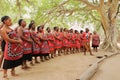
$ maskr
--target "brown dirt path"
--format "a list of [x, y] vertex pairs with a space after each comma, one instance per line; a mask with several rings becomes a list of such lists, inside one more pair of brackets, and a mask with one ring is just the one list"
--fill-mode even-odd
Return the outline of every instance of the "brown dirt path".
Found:
[[[35, 66], [31, 67], [31, 69], [25, 71], [20, 69], [20, 67], [18, 67], [17, 66], [16, 71], [19, 75], [19, 76], [15, 78], [15, 77], [10, 76], [10, 73], [9, 75], [10, 80], [74, 80], [78, 78], [89, 66], [91, 64], [97, 61], [98, 60], [95, 56], [97, 55], [101, 55], [105, 54], [104, 52], [100, 51], [96, 53], [96, 52], [93, 53], [96, 55], [94, 56], [90, 56], [89, 53], [85, 56], [81, 53], [67, 55], [63, 55], [59, 57], [57, 57], [48, 61], [40, 63], [41, 64], [36, 64]], [[2, 72], [0, 72], [0, 80], [1, 80], [2, 76]], [[10, 72], [10, 70], [8, 71]]]
[[109, 58], [102, 63], [101, 64], [98, 71], [97, 72], [93, 77], [91, 80], [120, 80], [120, 74], [119, 76], [120, 72], [120, 55], [119, 55]]

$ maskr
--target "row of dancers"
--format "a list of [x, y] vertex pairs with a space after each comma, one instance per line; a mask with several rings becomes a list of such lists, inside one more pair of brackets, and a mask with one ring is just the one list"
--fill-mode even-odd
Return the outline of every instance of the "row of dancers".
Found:
[[[78, 53], [81, 51], [85, 52], [84, 53], [85, 56], [87, 51], [89, 51], [91, 56], [93, 56], [90, 46], [90, 42], [91, 38], [93, 42], [92, 46], [97, 52], [97, 47], [99, 46], [100, 40], [98, 35], [96, 36], [95, 34], [93, 37], [91, 33], [90, 33], [88, 28], [86, 28], [85, 32], [81, 30], [80, 32], [76, 30], [71, 29], [69, 30], [66, 28], [60, 28], [56, 26], [52, 29], [49, 27], [46, 28], [46, 30], [44, 30], [44, 25], [39, 25], [41, 26], [36, 27], [35, 22], [32, 20], [29, 24], [27, 28], [26, 26], [26, 22], [23, 18], [18, 21], [18, 25], [20, 25], [14, 30], [13, 31], [10, 27], [12, 24], [11, 18], [8, 16], [4, 16], [1, 18], [2, 26], [1, 24], [0, 34], [3, 39], [1, 45], [3, 54], [2, 55], [0, 61], [0, 67], [2, 63], [3, 71], [3, 78], [7, 80], [8, 80], [7, 74], [7, 70], [10, 69], [11, 69], [11, 75], [13, 76], [17, 76], [17, 74], [15, 72], [15, 67], [19, 66], [20, 64], [22, 67], [22, 69], [28, 69], [29, 67], [27, 63], [28, 60], [32, 66], [35, 63], [43, 62], [45, 61], [55, 57], [58, 56], [71, 54]], [[40, 58], [40, 61], [38, 61], [39, 59], [37, 58]], [[96, 34], [96, 32], [93, 33]], [[34, 62], [33, 60], [34, 57]]]

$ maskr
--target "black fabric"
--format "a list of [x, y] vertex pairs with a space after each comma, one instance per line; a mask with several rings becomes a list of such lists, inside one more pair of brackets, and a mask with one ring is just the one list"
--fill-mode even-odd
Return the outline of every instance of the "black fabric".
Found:
[[1, 45], [2, 51], [3, 53], [5, 49], [5, 45], [6, 43], [3, 39]]
[[92, 45], [93, 48], [100, 47], [97, 45]]
[[33, 61], [32, 60], [32, 54], [31, 53], [29, 54], [23, 54], [23, 60]]
[[20, 65], [22, 65], [22, 58], [21, 58], [17, 60], [15, 60], [11, 61], [13, 60], [8, 60], [4, 59], [3, 64], [3, 69], [10, 69], [16, 67]]

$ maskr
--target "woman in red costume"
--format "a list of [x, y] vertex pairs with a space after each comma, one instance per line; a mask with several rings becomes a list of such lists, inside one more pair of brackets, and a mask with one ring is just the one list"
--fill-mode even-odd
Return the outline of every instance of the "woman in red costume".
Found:
[[51, 58], [54, 58], [55, 50], [54, 42], [55, 40], [54, 36], [51, 31], [50, 27], [49, 27], [45, 30], [47, 31], [47, 35], [49, 47], [51, 55]]
[[80, 35], [79, 33], [80, 39], [80, 47], [81, 45], [80, 49], [83, 53], [84, 49], [83, 40], [83, 30], [80, 30]]
[[16, 30], [20, 38], [22, 39], [23, 43], [23, 48], [24, 46], [23, 51], [23, 62], [22, 69], [26, 69], [31, 67], [28, 67], [27, 62], [27, 60], [30, 61], [30, 64], [34, 64], [32, 62], [32, 44], [33, 42], [31, 38], [30, 31], [29, 29], [25, 28], [26, 26], [26, 21], [25, 21], [22, 19], [21, 18], [18, 22], [19, 25]]
[[63, 43], [64, 43], [63, 39], [64, 31], [63, 33], [63, 28], [60, 28], [60, 32], [58, 33], [60, 33], [60, 37], [61, 41], [60, 40], [61, 43], [61, 45], [60, 52], [58, 53], [62, 54], [64, 49], [63, 48]]
[[40, 43], [41, 45], [37, 32], [35, 30], [35, 23], [30, 23], [29, 25], [29, 29], [31, 33], [31, 37], [33, 41], [32, 54], [33, 57], [35, 57], [35, 63], [39, 63], [39, 60], [38, 62], [37, 57], [41, 56], [40, 55]]
[[76, 36], [73, 29], [69, 30], [71, 31], [71, 35], [72, 43], [71, 41], [72, 47], [72, 53], [75, 53], [76, 48], [75, 50], [76, 47], [75, 36]]
[[16, 67], [22, 64], [23, 50], [22, 45], [21, 47], [22, 41], [19, 37], [20, 36], [17, 36], [16, 32], [9, 27], [12, 25], [11, 18], [9, 16], [5, 16], [1, 18], [2, 23], [3, 21], [3, 26], [0, 32], [1, 32], [1, 35], [3, 39], [5, 42], [5, 46], [3, 46], [4, 48], [4, 57], [3, 66], [4, 72], [3, 70], [4, 74], [3, 78], [6, 80], [8, 80], [7, 75], [7, 71], [8, 69], [12, 69], [11, 72], [12, 77], [13, 76], [17, 76], [15, 72], [15, 67]]
[[97, 47], [99, 47], [100, 42], [100, 38], [98, 34], [94, 31], [94, 33], [92, 37], [92, 46], [95, 52], [96, 51], [97, 52], [98, 51]]
[[68, 54], [69, 50], [69, 45], [68, 40], [69, 40], [68, 36], [68, 32], [67, 28], [64, 28], [64, 37], [63, 42], [64, 40], [63, 44], [64, 48], [64, 53], [65, 55]]
[[39, 26], [38, 29], [38, 34], [40, 38], [41, 44], [41, 48], [40, 52], [41, 50], [40, 54], [42, 55], [41, 58], [42, 63], [44, 60], [49, 60], [49, 56], [50, 50], [49, 48], [47, 35], [44, 33], [43, 32], [42, 26]]
[[59, 33], [59, 28], [58, 27], [54, 27], [54, 34], [53, 32], [55, 39], [55, 44], [54, 42], [55, 46], [55, 54], [57, 50], [58, 52], [58, 56], [62, 55], [60, 54], [61, 42], [62, 41], [61, 37]]
[[83, 34], [83, 41], [85, 49], [84, 54], [85, 56], [86, 54], [86, 52], [89, 51], [91, 53], [89, 54], [93, 56], [90, 45], [91, 36], [88, 28], [86, 28], [85, 32]]
[[75, 30], [76, 36], [76, 40], [75, 38], [76, 44], [76, 52], [79, 53], [80, 49], [80, 39], [79, 34], [77, 30]]

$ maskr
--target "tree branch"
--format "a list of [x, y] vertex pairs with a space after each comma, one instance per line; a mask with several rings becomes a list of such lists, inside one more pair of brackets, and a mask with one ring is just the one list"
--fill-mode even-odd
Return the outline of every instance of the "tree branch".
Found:
[[22, 17], [21, 12], [21, 4], [19, 0], [17, 0], [16, 3], [19, 9], [19, 11], [20, 19]]
[[93, 9], [98, 9], [98, 6], [89, 2], [88, 0], [77, 0], [75, 1], [80, 1], [84, 3], [88, 6], [92, 8]]
[[50, 14], [60, 7], [64, 5], [70, 1], [71, 0], [66, 0], [68, 1], [65, 1], [60, 4], [54, 8], [49, 11], [48, 10], [48, 14]]
[[112, 2], [112, 0], [108, 0], [108, 4], [111, 4]]
[[100, 7], [104, 7], [104, 0], [100, 0]]
[[95, 17], [92, 13], [90, 13], [91, 16], [94, 20], [101, 21]]
[[120, 3], [118, 6], [116, 15], [118, 15], [120, 12]]

